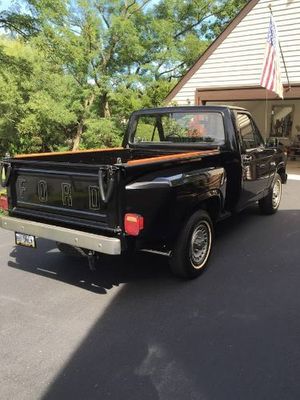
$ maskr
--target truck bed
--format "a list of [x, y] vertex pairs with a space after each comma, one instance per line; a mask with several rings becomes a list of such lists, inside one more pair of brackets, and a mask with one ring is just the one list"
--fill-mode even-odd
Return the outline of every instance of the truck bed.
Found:
[[[197, 151], [177, 150], [167, 151], [147, 149], [128, 149], [118, 148], [73, 152], [23, 155], [7, 161], [11, 169], [9, 188], [10, 215], [17, 217], [98, 233], [114, 236], [122, 231], [122, 223], [126, 185], [140, 176], [156, 171], [162, 171], [166, 168], [176, 168], [182, 164], [218, 153], [215, 149]], [[108, 200], [102, 197], [109, 192], [111, 192]], [[111, 186], [110, 177], [112, 177], [113, 184]]]
[[147, 149], [143, 150], [139, 149], [134, 149], [114, 148], [112, 149], [98, 149], [78, 151], [72, 152], [72, 151], [52, 153], [41, 153], [16, 156], [16, 159], [21, 160], [48, 162], [71, 163], [82, 163], [92, 165], [103, 165], [126, 164], [131, 161], [152, 157], [158, 157], [166, 155], [175, 155], [182, 152], [182, 150], [170, 150], [162, 151], [164, 150]]

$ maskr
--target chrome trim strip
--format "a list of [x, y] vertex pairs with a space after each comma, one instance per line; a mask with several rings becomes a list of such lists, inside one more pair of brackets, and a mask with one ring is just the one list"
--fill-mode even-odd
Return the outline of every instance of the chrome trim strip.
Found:
[[137, 182], [130, 184], [126, 186], [126, 190], [146, 189], [149, 189], [154, 188], [152, 189], [163, 187], [170, 187], [170, 185], [169, 181], [151, 181], [149, 182]]
[[169, 257], [171, 256], [171, 251], [165, 252], [156, 250], [146, 249], [140, 249], [141, 252], [149, 253]]
[[112, 238], [104, 236], [71, 229], [58, 226], [52, 225], [6, 216], [2, 216], [0, 219], [0, 226], [4, 229], [16, 232], [24, 233], [51, 240], [98, 252], [113, 255], [117, 255], [121, 254], [121, 241], [117, 238]]

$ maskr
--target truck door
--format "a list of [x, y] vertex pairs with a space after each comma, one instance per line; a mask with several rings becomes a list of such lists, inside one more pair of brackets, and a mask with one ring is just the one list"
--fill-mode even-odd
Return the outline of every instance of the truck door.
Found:
[[242, 175], [242, 191], [240, 201], [241, 208], [257, 198], [261, 197], [262, 193], [268, 188], [269, 182], [272, 157], [274, 153], [274, 150], [266, 148], [263, 139], [250, 114], [241, 111], [236, 113], [236, 118], [239, 138], [241, 151]]

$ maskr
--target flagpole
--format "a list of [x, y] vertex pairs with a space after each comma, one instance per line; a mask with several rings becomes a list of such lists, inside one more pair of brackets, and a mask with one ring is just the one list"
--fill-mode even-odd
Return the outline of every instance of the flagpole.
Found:
[[266, 89], [265, 107], [265, 135], [268, 135], [267, 131], [268, 125], [268, 90]]
[[[288, 91], [292, 90], [291, 89], [291, 86], [288, 73], [286, 64], [285, 59], [282, 48], [279, 38], [278, 36], [278, 41], [279, 47], [281, 54], [284, 66], [285, 71], [288, 84]], [[275, 21], [274, 15], [272, 10], [272, 6], [270, 2], [269, 7], [269, 9], [271, 14]]]

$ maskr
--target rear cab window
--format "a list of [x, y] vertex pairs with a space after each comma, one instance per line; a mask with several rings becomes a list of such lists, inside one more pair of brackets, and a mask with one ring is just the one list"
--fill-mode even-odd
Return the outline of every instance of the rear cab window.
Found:
[[136, 119], [136, 124], [130, 138], [130, 143], [146, 143], [175, 144], [204, 143], [216, 145], [223, 145], [225, 142], [225, 133], [223, 115], [219, 112], [169, 112], [150, 115], [138, 115]]

